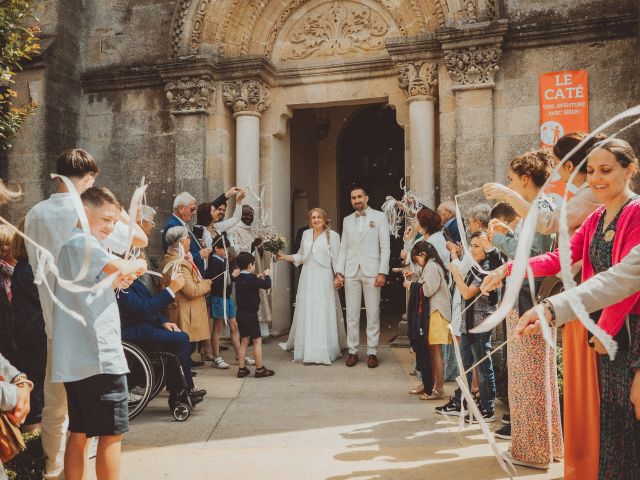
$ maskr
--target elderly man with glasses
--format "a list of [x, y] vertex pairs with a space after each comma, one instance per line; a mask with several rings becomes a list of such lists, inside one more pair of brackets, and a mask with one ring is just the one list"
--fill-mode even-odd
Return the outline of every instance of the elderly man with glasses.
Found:
[[193, 257], [194, 262], [202, 275], [204, 272], [204, 259], [209, 257], [212, 248], [202, 248], [200, 244], [189, 228], [188, 223], [192, 218], [196, 211], [196, 200], [192, 195], [187, 192], [182, 192], [175, 197], [173, 208], [173, 214], [167, 220], [161, 232], [164, 252], [166, 253], [168, 246], [166, 238], [166, 232], [171, 228], [177, 226], [182, 226], [187, 227], [191, 240], [189, 249]]

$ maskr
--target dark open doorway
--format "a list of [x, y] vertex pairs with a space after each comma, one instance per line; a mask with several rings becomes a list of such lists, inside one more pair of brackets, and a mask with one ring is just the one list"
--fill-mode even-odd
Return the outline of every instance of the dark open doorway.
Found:
[[[349, 197], [349, 192], [354, 185], [360, 185], [367, 189], [370, 199], [369, 203], [372, 208], [379, 210], [387, 197], [402, 198], [401, 181], [404, 176], [404, 132], [397, 122], [395, 111], [386, 104], [375, 104], [364, 107], [354, 114], [342, 129], [337, 144], [336, 158], [337, 164], [338, 204], [339, 218], [343, 218], [353, 211]], [[402, 285], [402, 276], [397, 273], [390, 273], [385, 286], [382, 291], [382, 312], [389, 314], [400, 314], [404, 312], [405, 302], [405, 291]], [[401, 266], [400, 251], [402, 247], [402, 239], [391, 238], [391, 267]]]

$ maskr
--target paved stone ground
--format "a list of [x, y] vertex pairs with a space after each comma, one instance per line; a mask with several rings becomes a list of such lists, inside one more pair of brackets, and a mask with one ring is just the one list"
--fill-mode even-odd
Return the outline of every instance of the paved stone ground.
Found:
[[[276, 370], [276, 377], [235, 379], [236, 367], [226, 371], [203, 367], [198, 369], [197, 385], [209, 392], [204, 402], [196, 407], [191, 418], [185, 423], [174, 422], [166, 406], [166, 396], [160, 396], [133, 422], [126, 438], [123, 455], [123, 479], [167, 479], [208, 478], [236, 480], [257, 478], [286, 480], [397, 479], [505, 479], [477, 425], [458, 434], [458, 427], [432, 411], [439, 402], [421, 402], [407, 392], [415, 378], [408, 375], [410, 361], [409, 350], [384, 347], [379, 352], [381, 363], [378, 369], [370, 370], [362, 360], [355, 368], [347, 368], [341, 361], [327, 367], [291, 363], [291, 354], [278, 349], [276, 340], [270, 340], [265, 346], [267, 365]], [[548, 473], [524, 468], [518, 469], [519, 475], [533, 479], [562, 478], [562, 464], [555, 464]], [[507, 442], [500, 441], [500, 448], [507, 449]], [[447, 394], [453, 390], [453, 384], [447, 384]]]

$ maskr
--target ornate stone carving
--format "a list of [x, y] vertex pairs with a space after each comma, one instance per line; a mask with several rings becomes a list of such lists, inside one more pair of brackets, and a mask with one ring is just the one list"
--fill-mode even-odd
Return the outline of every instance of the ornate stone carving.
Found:
[[258, 80], [247, 80], [243, 81], [223, 82], [223, 97], [224, 103], [236, 113], [243, 112], [254, 112], [261, 113], [269, 108], [271, 99], [270, 90], [267, 85]]
[[462, 24], [460, 25], [475, 23], [481, 21], [497, 19], [496, 0], [436, 0], [434, 11], [438, 21], [439, 27], [444, 27], [448, 24]]
[[204, 23], [205, 18], [210, 1], [211, 0], [200, 0], [196, 11], [195, 18], [193, 23], [191, 35], [191, 39], [189, 45], [190, 51], [195, 54], [199, 49]]
[[353, 53], [380, 50], [384, 48], [384, 37], [389, 28], [382, 16], [370, 8], [354, 2], [341, 2], [336, 1], [316, 8], [312, 10], [295, 25], [287, 40], [290, 44], [281, 57], [282, 61], [293, 59], [303, 59], [313, 55], [323, 57]]
[[166, 83], [165, 88], [166, 97], [169, 101], [171, 112], [175, 114], [183, 114], [199, 112], [208, 112], [210, 107], [215, 108], [215, 104], [211, 104], [211, 99], [215, 92], [215, 85], [209, 75], [203, 75], [195, 78], [185, 77], [176, 80], [172, 80]]
[[235, 13], [237, 8], [241, 1], [242, 0], [231, 0], [230, 4], [225, 10], [225, 17], [222, 26], [219, 30], [220, 33], [216, 32], [216, 43], [218, 46], [218, 55], [221, 57], [225, 57], [225, 47], [229, 37], [230, 27], [233, 31], [232, 25], [235, 25]]
[[470, 47], [466, 49], [449, 51], [445, 52], [444, 63], [447, 68], [449, 74], [456, 86], [476, 86], [480, 87], [487, 86], [493, 86], [495, 73], [499, 70], [499, 65], [502, 59], [502, 50], [498, 47]]
[[292, 0], [286, 8], [282, 11], [268, 35], [264, 51], [265, 56], [271, 58], [275, 42], [282, 28], [291, 15], [293, 13], [301, 6], [309, 0]]
[[421, 96], [433, 99], [437, 96], [438, 74], [438, 70], [437, 63], [425, 61], [423, 62], [403, 62], [397, 64], [400, 88], [404, 91], [406, 98]]
[[418, 0], [411, 0], [411, 6], [413, 10], [415, 17], [418, 21], [420, 26], [420, 33], [427, 33], [427, 26], [424, 17], [423, 10]]
[[174, 15], [173, 26], [171, 34], [171, 57], [177, 57], [180, 51], [182, 38], [187, 11], [191, 3], [191, 0], [180, 0], [176, 6]]

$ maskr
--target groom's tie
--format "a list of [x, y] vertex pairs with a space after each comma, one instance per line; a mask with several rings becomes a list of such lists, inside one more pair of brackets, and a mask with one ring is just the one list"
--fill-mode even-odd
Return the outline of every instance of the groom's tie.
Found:
[[366, 216], [366, 211], [358, 212], [356, 211], [355, 213], [356, 217]]

